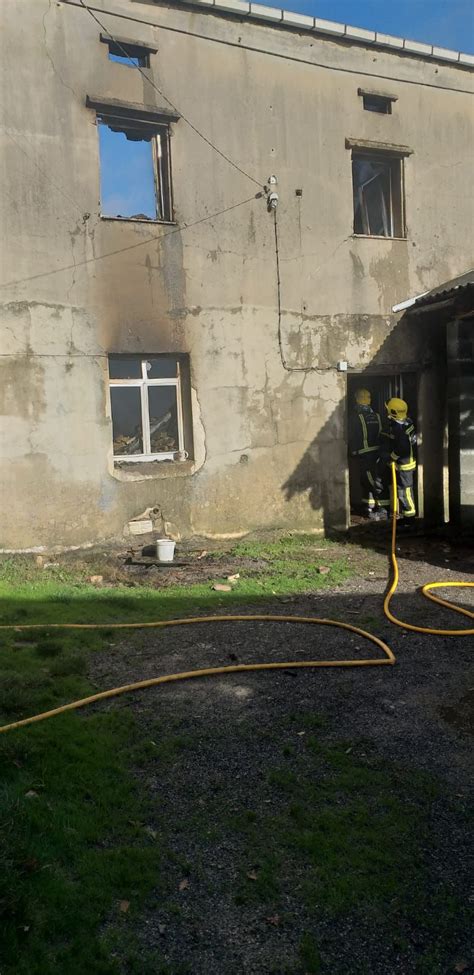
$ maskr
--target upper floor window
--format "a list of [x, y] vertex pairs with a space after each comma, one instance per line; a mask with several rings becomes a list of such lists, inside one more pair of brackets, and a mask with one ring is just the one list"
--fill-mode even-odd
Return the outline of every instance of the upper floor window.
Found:
[[171, 186], [171, 169], [169, 135], [169, 126], [138, 122], [132, 119], [104, 116], [99, 118], [100, 186], [101, 215], [126, 219], [173, 221]]
[[101, 216], [122, 219], [152, 220], [168, 222], [173, 221], [170, 145], [170, 125], [180, 119], [177, 114], [166, 109], [132, 103], [124, 103], [108, 98], [95, 98], [88, 95], [86, 99], [87, 108], [96, 109], [99, 135], [100, 177], [100, 200]]
[[112, 38], [105, 34], [100, 34], [100, 40], [108, 46], [108, 56], [109, 60], [122, 64], [129, 67], [150, 67], [150, 54], [156, 53], [156, 49], [130, 40], [125, 38]]
[[189, 385], [186, 356], [166, 355], [138, 356], [130, 355], [110, 355], [109, 360], [110, 389], [113, 435], [113, 452], [115, 461], [145, 461], [182, 459], [178, 456], [189, 446], [189, 439], [186, 435], [185, 413], [187, 400], [186, 391], [183, 387]]
[[397, 96], [384, 94], [378, 92], [368, 91], [358, 87], [358, 95], [362, 98], [364, 110], [382, 114], [392, 114], [392, 104], [398, 100]]
[[387, 153], [380, 152], [354, 151], [352, 157], [353, 196], [354, 212], [354, 234], [368, 236], [405, 237], [405, 230], [403, 192], [403, 160], [398, 156], [391, 156]]

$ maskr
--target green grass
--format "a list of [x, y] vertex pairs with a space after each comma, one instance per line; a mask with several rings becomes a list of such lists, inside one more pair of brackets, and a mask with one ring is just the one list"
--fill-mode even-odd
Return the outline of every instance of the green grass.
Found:
[[[101, 926], [109, 917], [122, 926], [129, 924], [144, 896], [159, 879], [159, 845], [151, 839], [140, 824], [146, 809], [126, 768], [133, 760], [137, 734], [132, 722], [122, 714], [93, 714], [85, 719], [70, 714], [38, 726], [34, 733], [23, 731], [2, 740], [1, 753], [2, 785], [2, 826], [0, 846], [0, 890], [2, 974], [41, 975], [66, 972], [81, 975], [85, 970], [106, 975], [120, 971], [101, 935]], [[131, 901], [128, 914], [120, 914], [120, 901]]]
[[[170, 775], [194, 744], [179, 728], [179, 720], [151, 729], [145, 740], [122, 699], [121, 706], [70, 714], [0, 737], [1, 794], [0, 799], [0, 975], [152, 975], [173, 975], [190, 971], [185, 962], [179, 967], [167, 965], [158, 952], [144, 955], [134, 940], [133, 925], [152, 889], [172, 915], [174, 902], [162, 874], [162, 863], [171, 855], [164, 821], [154, 837], [146, 827], [150, 815], [149, 800], [131, 771], [142, 766]], [[261, 779], [262, 796], [255, 796], [255, 808], [229, 818], [220, 811], [210, 780], [202, 824], [197, 811], [192, 827], [215, 840], [233, 830], [243, 848], [234, 910], [265, 904], [265, 912], [285, 914], [286, 896], [295, 889], [305, 912], [335, 918], [360, 911], [391, 938], [386, 916], [396, 912], [398, 937], [405, 938], [408, 919], [426, 917], [432, 942], [420, 961], [420, 975], [442, 972], [447, 950], [459, 928], [463, 905], [441, 884], [435, 897], [425, 892], [426, 866], [420, 851], [427, 829], [434, 787], [426, 780], [353, 756], [350, 744], [322, 745], [326, 722], [316, 713], [294, 713], [287, 718], [293, 734], [282, 744], [280, 756]], [[0, 560], [0, 623], [46, 623], [41, 631], [0, 630], [0, 723], [6, 723], [92, 693], [87, 676], [88, 655], [124, 637], [132, 641], [131, 632], [109, 629], [110, 623], [157, 620], [220, 611], [225, 607], [337, 585], [352, 574], [342, 553], [318, 539], [311, 536], [287, 536], [267, 542], [241, 542], [231, 550], [236, 558], [267, 560], [267, 565], [245, 573], [231, 593], [214, 592], [210, 583], [162, 589], [116, 587], [97, 589], [88, 582], [89, 576], [101, 572], [100, 563], [40, 569], [31, 558]], [[295, 972], [320, 975], [323, 951], [306, 925], [295, 949]], [[99, 630], [69, 631], [47, 626], [59, 622], [93, 622], [104, 624]], [[320, 563], [331, 566], [329, 575], [320, 575], [315, 569]], [[119, 910], [122, 901], [131, 903], [126, 913]], [[295, 729], [306, 732], [295, 744]], [[256, 868], [256, 881], [246, 875]], [[160, 821], [156, 805], [152, 819]]]
[[[129, 769], [144, 761], [166, 769], [189, 745], [188, 740], [174, 731], [162, 733], [159, 742], [142, 741], [126, 708], [110, 711], [71, 714], [0, 737], [0, 761], [2, 770], [0, 862], [1, 973], [7, 975], [79, 975], [88, 970], [95, 975], [111, 975], [121, 970], [115, 957], [118, 950], [131, 972], [144, 973], [144, 957], [136, 958], [133, 939], [127, 940], [127, 928], [147, 893], [160, 882], [160, 838], [153, 840], [141, 825], [147, 816], [147, 798], [139, 792]], [[101, 624], [157, 620], [206, 612], [268, 596], [336, 584], [349, 574], [344, 560], [336, 558], [329, 576], [319, 576], [312, 567], [310, 551], [314, 538], [287, 537], [278, 542], [247, 545], [256, 556], [271, 559], [267, 568], [243, 579], [231, 593], [223, 595], [212, 590], [210, 583], [173, 587], [162, 590], [121, 585], [99, 589], [89, 583], [89, 576], [101, 573], [100, 556], [92, 563], [67, 563], [42, 569], [32, 557], [0, 559], [0, 624], [89, 622]], [[0, 630], [0, 723], [7, 723], [92, 693], [93, 689], [86, 677], [88, 655], [119, 638], [116, 630], [104, 628], [87, 632], [46, 627], [42, 630]], [[168, 973], [168, 967], [152, 953], [145, 970]], [[130, 901], [129, 912], [120, 913], [119, 901]]]

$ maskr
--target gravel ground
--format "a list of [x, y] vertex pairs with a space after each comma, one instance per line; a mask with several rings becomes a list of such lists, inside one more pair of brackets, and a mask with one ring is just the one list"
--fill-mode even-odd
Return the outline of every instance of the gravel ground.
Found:
[[[159, 832], [166, 822], [168, 853], [164, 855], [165, 888], [159, 887], [134, 931], [144, 951], [158, 949], [169, 964], [169, 975], [190, 972], [194, 975], [304, 975], [308, 970], [295, 953], [301, 931], [312, 930], [321, 948], [321, 972], [361, 975], [431, 975], [430, 969], [417, 967], [428, 936], [418, 921], [400, 949], [367, 918], [350, 914], [335, 922], [325, 915], [309, 917], [294, 889], [286, 893], [286, 908], [293, 923], [274, 924], [257, 905], [234, 906], [243, 851], [235, 833], [216, 837], [205, 826], [208, 806], [227, 814], [278, 801], [267, 789], [265, 773], [289, 740], [296, 749], [304, 747], [297, 716], [314, 713], [326, 719], [321, 734], [327, 744], [348, 740], [355, 756], [375, 755], [388, 763], [433, 775], [443, 788], [433, 802], [430, 845], [426, 853], [433, 890], [441, 880], [467, 901], [469, 848], [463, 817], [469, 805], [473, 689], [472, 638], [448, 638], [411, 634], [392, 626], [380, 615], [384, 585], [381, 575], [375, 573], [337, 589], [243, 608], [238, 611], [322, 616], [354, 622], [387, 640], [398, 658], [396, 667], [291, 671], [234, 675], [168, 685], [112, 701], [108, 707], [131, 708], [147, 737], [156, 736], [156, 720], [193, 741], [193, 749], [180, 751], [177, 760], [137, 770], [157, 810], [148, 827]], [[101, 689], [161, 674], [227, 663], [371, 656], [364, 641], [335, 629], [272, 623], [242, 623], [147, 631], [119, 641], [93, 657], [91, 679]], [[421, 599], [413, 590], [421, 581], [449, 578], [450, 568], [417, 561], [412, 552], [410, 560], [401, 560], [401, 586], [393, 608], [402, 618], [427, 626], [457, 626], [451, 615]], [[467, 936], [442, 971], [470, 971]], [[457, 602], [473, 607], [472, 592], [466, 591]], [[456, 567], [452, 576], [469, 582], [473, 578]], [[179, 892], [180, 882], [190, 876], [189, 885]]]

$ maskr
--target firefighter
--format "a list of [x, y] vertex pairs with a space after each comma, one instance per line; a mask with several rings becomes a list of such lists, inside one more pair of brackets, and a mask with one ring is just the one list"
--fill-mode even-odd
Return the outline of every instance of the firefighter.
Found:
[[386, 404], [388, 419], [388, 425], [382, 432], [381, 438], [382, 442], [380, 465], [383, 469], [382, 478], [387, 492], [391, 485], [391, 463], [395, 461], [396, 471], [398, 507], [399, 519], [407, 526], [416, 516], [416, 510], [413, 491], [414, 475], [416, 468], [416, 458], [415, 453], [417, 441], [414, 423], [408, 415], [408, 405], [404, 400], [393, 397]]
[[350, 419], [349, 428], [349, 449], [352, 456], [357, 457], [359, 464], [359, 474], [362, 491], [363, 514], [371, 519], [378, 520], [387, 515], [385, 510], [389, 505], [389, 494], [386, 498], [382, 497], [386, 492], [381, 469], [377, 462], [379, 457], [380, 441], [382, 426], [380, 415], [371, 408], [371, 394], [366, 388], [356, 389], [354, 397], [355, 403], [355, 409]]

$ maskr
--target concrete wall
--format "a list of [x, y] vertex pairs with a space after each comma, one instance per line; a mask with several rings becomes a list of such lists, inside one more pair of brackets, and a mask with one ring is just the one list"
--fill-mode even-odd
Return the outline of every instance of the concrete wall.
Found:
[[[80, 5], [39, 0], [2, 0], [0, 15], [2, 240], [0, 259], [1, 548], [14, 549], [54, 544], [79, 545], [121, 535], [128, 518], [155, 504], [180, 534], [228, 535], [267, 526], [313, 529], [347, 520], [346, 378], [335, 369], [341, 358], [356, 372], [396, 367], [420, 370], [427, 396], [445, 352], [431, 342], [428, 328], [398, 324], [391, 305], [464, 271], [473, 221], [473, 199], [469, 192], [473, 142], [471, 105], [472, 71], [451, 65], [179, 7], [119, 0], [102, 5], [117, 15], [98, 14], [110, 32], [158, 47], [149, 74], [184, 115], [240, 167], [263, 184], [271, 173], [278, 174], [281, 321], [278, 312], [274, 224], [263, 199], [254, 199], [223, 215], [185, 227], [255, 195], [259, 188], [209, 147], [182, 118], [173, 128], [172, 159], [175, 214], [180, 234], [165, 226], [100, 219], [99, 210], [99, 154], [95, 113], [85, 105], [87, 95], [167, 107], [167, 103], [137, 71], [110, 62], [97, 25]], [[161, 465], [156, 474], [114, 472], [106, 355], [111, 352], [185, 352], [190, 355], [194, 462]], [[406, 145], [414, 151], [405, 162], [407, 240], [355, 238], [353, 230], [350, 138]], [[359, 86], [397, 96], [392, 116], [363, 112]]]
[[447, 340], [449, 359], [448, 399], [449, 415], [450, 518], [457, 525], [466, 528], [474, 528], [474, 312], [469, 317], [465, 314], [460, 318], [449, 322], [447, 326]]

